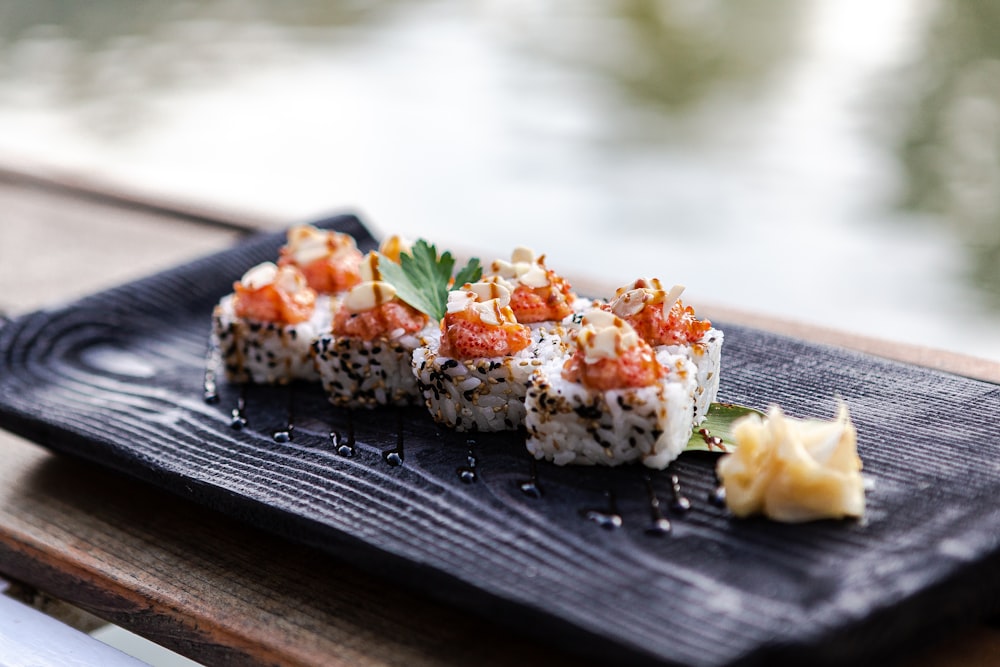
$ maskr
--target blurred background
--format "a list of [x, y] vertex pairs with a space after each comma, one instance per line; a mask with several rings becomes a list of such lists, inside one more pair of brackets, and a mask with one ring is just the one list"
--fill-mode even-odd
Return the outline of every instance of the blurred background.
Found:
[[350, 208], [381, 233], [396, 231], [492, 259], [523, 243], [547, 254], [551, 268], [617, 285], [645, 275], [688, 286], [687, 301], [712, 303], [1000, 360], [1000, 3], [989, 0], [609, 0], [595, 4], [563, 0], [294, 1], [208, 0], [194, 3], [123, 0], [7, 0], [0, 4], [0, 167], [76, 175], [150, 194], [251, 215], [279, 226]]

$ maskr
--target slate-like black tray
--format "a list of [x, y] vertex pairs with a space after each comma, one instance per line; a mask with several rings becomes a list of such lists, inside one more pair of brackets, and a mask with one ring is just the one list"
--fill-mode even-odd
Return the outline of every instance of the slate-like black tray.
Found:
[[[763, 409], [776, 402], [793, 416], [833, 417], [836, 395], [846, 400], [858, 429], [860, 453], [871, 481], [867, 520], [789, 525], [733, 518], [707, 500], [715, 485], [712, 454], [683, 454], [672, 470], [560, 468], [531, 462], [517, 434], [469, 437], [438, 428], [420, 408], [348, 412], [331, 407], [316, 387], [250, 388], [245, 393], [219, 379], [217, 404], [203, 401], [205, 357], [211, 308], [248, 266], [274, 257], [282, 235], [261, 236], [230, 250], [60, 308], [31, 314], [0, 328], [0, 425], [61, 452], [93, 460], [351, 562], [574, 651], [605, 659], [700, 665], [769, 664], [776, 660], [828, 664], [881, 661], [961, 623], [995, 612], [1000, 580], [1000, 387], [723, 323], [726, 335], [720, 400]], [[376, 242], [355, 217], [340, 216], [321, 223], [354, 234], [363, 250]], [[682, 515], [669, 510], [674, 497], [673, 473], [692, 507]], [[668, 535], [654, 531], [654, 496], [673, 527]], [[232, 411], [245, 398], [246, 429], [232, 428]], [[292, 442], [274, 440], [292, 418]]]

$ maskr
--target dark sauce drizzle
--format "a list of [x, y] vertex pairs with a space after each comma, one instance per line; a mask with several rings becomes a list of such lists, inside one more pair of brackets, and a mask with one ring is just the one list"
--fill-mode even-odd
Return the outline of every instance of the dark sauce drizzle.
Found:
[[[618, 508], [616, 492], [610, 489], [603, 492], [608, 504], [603, 508], [586, 508], [579, 510], [579, 515], [609, 531], [624, 526], [624, 520]], [[649, 474], [644, 472], [642, 478], [649, 502], [650, 522], [644, 533], [653, 536], [668, 535], [673, 527], [665, 515]], [[203, 396], [206, 403], [218, 403], [217, 370], [221, 361], [220, 351], [214, 342], [208, 349], [204, 377]], [[357, 454], [353, 410], [348, 409], [346, 432], [330, 431], [329, 438], [338, 455], [349, 459]], [[667, 470], [671, 493], [670, 511], [681, 515], [691, 509], [691, 503], [682, 492], [679, 478], [672, 463]], [[401, 466], [404, 461], [404, 421], [402, 411], [397, 411], [397, 437], [396, 446], [382, 453], [383, 460], [391, 466]], [[457, 467], [456, 474], [462, 482], [470, 484], [478, 480], [478, 459], [474, 450], [476, 440], [469, 438], [467, 442], [466, 465]], [[240, 390], [236, 404], [231, 413], [231, 428], [238, 430], [248, 428], [246, 409], [249, 382], [239, 384]], [[529, 455], [530, 469], [529, 478], [518, 482], [518, 487], [524, 495], [533, 498], [542, 498], [543, 491], [539, 481], [537, 460]], [[287, 426], [273, 433], [274, 441], [281, 443], [291, 442], [294, 431], [294, 390], [288, 386]], [[725, 508], [726, 496], [724, 487], [713, 469], [716, 488], [708, 494], [709, 504]], [[708, 429], [698, 429], [709, 450], [716, 448], [726, 452], [722, 439], [709, 433]]]
[[231, 413], [231, 427], [237, 430], [242, 430], [248, 426], [248, 422], [246, 416], [246, 401], [248, 390], [248, 383], [240, 383], [240, 392], [237, 400], [237, 404]]
[[642, 477], [648, 496], [651, 522], [645, 530], [646, 534], [654, 536], [661, 536], [671, 533], [671, 525], [669, 520], [665, 516], [662, 511], [659, 499], [656, 494], [650, 475], [644, 471]]
[[616, 496], [613, 490], [606, 490], [604, 494], [607, 501], [607, 508], [592, 508], [580, 510], [580, 516], [587, 520], [592, 521], [596, 523], [603, 528], [609, 530], [620, 528], [624, 524], [623, 519], [618, 509]]
[[203, 400], [209, 404], [215, 404], [219, 402], [220, 398], [218, 393], [217, 380], [217, 370], [221, 363], [221, 353], [217, 341], [213, 338], [210, 342], [206, 355], [203, 382]]
[[478, 480], [477, 467], [478, 461], [474, 452], [473, 447], [477, 442], [471, 438], [465, 441], [467, 446], [466, 464], [457, 468], [456, 472], [460, 480], [466, 484], [470, 484]]
[[715, 468], [713, 468], [713, 475], [715, 482], [715, 489], [708, 494], [708, 500], [711, 505], [722, 508], [726, 507], [726, 491], [724, 486], [718, 476], [718, 474]]
[[397, 420], [397, 442], [395, 447], [383, 453], [383, 459], [391, 466], [397, 467], [402, 465], [404, 460], [404, 444], [403, 430], [404, 422], [401, 410], [396, 412]]
[[347, 429], [346, 436], [336, 431], [331, 431], [329, 436], [331, 444], [333, 445], [338, 455], [347, 458], [351, 458], [355, 456], [356, 452], [356, 446], [353, 415], [353, 409], [346, 410], [347, 418]]
[[674, 471], [673, 463], [668, 468], [672, 497], [670, 508], [673, 512], [680, 514], [686, 513], [691, 507], [691, 503], [682, 493], [678, 475]]
[[529, 497], [538, 499], [543, 496], [542, 488], [539, 482], [538, 473], [538, 464], [536, 459], [529, 454], [530, 466], [529, 479], [518, 482], [518, 487], [523, 494]]
[[286, 424], [284, 429], [280, 429], [275, 431], [272, 436], [275, 442], [282, 443], [292, 442], [294, 430], [294, 391], [291, 385], [287, 385], [287, 399]]

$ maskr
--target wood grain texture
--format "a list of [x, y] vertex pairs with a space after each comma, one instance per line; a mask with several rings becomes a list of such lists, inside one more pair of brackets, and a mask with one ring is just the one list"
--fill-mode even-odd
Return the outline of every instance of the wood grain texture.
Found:
[[84, 462], [55, 456], [14, 437], [0, 433], [5, 465], [0, 466], [0, 520], [5, 527], [0, 542], [0, 561], [6, 574], [56, 592], [78, 605], [176, 651], [209, 665], [402, 665], [526, 664], [539, 660], [557, 665], [570, 663], [569, 658], [500, 627], [486, 625], [448, 606], [435, 604], [364, 573], [324, 553], [236, 524], [214, 511]]
[[[516, 485], [529, 472], [525, 454], [510, 438], [476, 438], [481, 482], [465, 486], [454, 472], [466, 456], [467, 442], [440, 431], [417, 411], [357, 414], [358, 456], [341, 459], [329, 444], [329, 431], [345, 429], [346, 414], [335, 412], [315, 390], [296, 388], [297, 437], [291, 446], [278, 444], [269, 436], [285, 419], [286, 390], [256, 388], [251, 394], [251, 429], [234, 432], [227, 424], [236, 389], [227, 387], [219, 407], [200, 403], [200, 381], [209, 306], [246, 266], [272, 255], [279, 241], [272, 238], [60, 310], [30, 316], [0, 330], [0, 348], [5, 350], [0, 392], [4, 424], [42, 443], [108, 465], [202, 503], [484, 615], [546, 636], [556, 644], [595, 655], [692, 664], [763, 664], [776, 657], [832, 662], [884, 656], [941, 624], [968, 622], [992, 610], [998, 513], [983, 506], [996, 492], [997, 414], [998, 387], [723, 323], [727, 333], [724, 399], [760, 407], [777, 400], [795, 415], [830, 416], [836, 393], [848, 400], [860, 430], [862, 455], [875, 482], [867, 524], [822, 523], [795, 527], [734, 521], [704, 500], [712, 486], [710, 457], [686, 456], [677, 469], [695, 506], [666, 540], [646, 536], [647, 500], [635, 470], [542, 469], [543, 499], [523, 498]], [[579, 516], [580, 510], [602, 503], [607, 490], [615, 491], [626, 527], [605, 533]], [[405, 465], [387, 466], [381, 455], [396, 444], [395, 420], [404, 423]], [[669, 494], [669, 482], [660, 474], [653, 482], [658, 495]], [[957, 413], [966, 419], [960, 432], [951, 427]], [[363, 237], [363, 230], [350, 220], [341, 222]]]

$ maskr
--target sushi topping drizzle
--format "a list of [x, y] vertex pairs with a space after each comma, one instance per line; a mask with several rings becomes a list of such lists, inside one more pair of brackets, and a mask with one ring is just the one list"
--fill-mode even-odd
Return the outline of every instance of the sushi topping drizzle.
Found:
[[580, 383], [589, 388], [603, 391], [607, 390], [650, 386], [665, 376], [667, 372], [657, 361], [650, 345], [641, 339], [628, 322], [608, 311], [593, 309], [583, 316], [582, 327], [575, 339], [576, 351], [563, 366], [563, 375], [567, 380]]
[[640, 336], [652, 346], [699, 343], [712, 325], [709, 321], [696, 319], [693, 308], [684, 305], [679, 298], [685, 287], [677, 284], [667, 291], [658, 279], [640, 279], [629, 285], [618, 289], [606, 308], [632, 325]]
[[333, 329], [334, 334], [372, 340], [379, 338], [391, 338], [397, 335], [419, 331], [427, 324], [427, 316], [397, 298], [397, 289], [391, 284], [383, 280], [380, 265], [392, 264], [388, 259], [382, 264], [377, 253], [369, 253], [360, 264], [360, 274], [364, 281], [354, 287], [348, 292], [334, 316]]
[[538, 287], [544, 287], [549, 285], [549, 279], [544, 264], [544, 256], [536, 259], [534, 253], [530, 248], [518, 247], [513, 251], [511, 261], [495, 260], [491, 266], [492, 273], [512, 282], [519, 283], [533, 288]]
[[325, 231], [309, 225], [300, 225], [290, 228], [287, 237], [287, 244], [281, 250], [282, 257], [286, 257], [299, 266], [304, 266], [321, 259], [330, 257], [337, 258], [343, 258], [352, 255], [357, 249], [354, 239], [346, 234], [330, 231]]
[[311, 287], [320, 293], [333, 293], [345, 291], [362, 281], [358, 269], [363, 255], [357, 248], [354, 239], [349, 235], [332, 231], [324, 231], [309, 225], [300, 225], [291, 228], [288, 232], [286, 245], [280, 249], [279, 266], [295, 266], [301, 269]]
[[358, 313], [367, 311], [392, 301], [396, 295], [396, 289], [390, 284], [383, 281], [368, 281], [353, 287], [344, 299], [343, 306], [352, 313]]
[[358, 313], [368, 311], [390, 302], [396, 297], [397, 291], [393, 285], [383, 280], [379, 268], [379, 254], [370, 252], [362, 261], [359, 267], [359, 273], [363, 281], [352, 288], [347, 294], [343, 301], [343, 307], [352, 313]]
[[494, 357], [511, 355], [527, 347], [530, 342], [530, 329], [517, 321], [510, 307], [510, 286], [501, 280], [490, 280], [485, 282], [467, 283], [460, 289], [449, 292], [445, 317], [442, 322], [442, 354], [452, 357], [466, 359], [481, 357]]
[[546, 268], [543, 255], [536, 257], [531, 249], [519, 247], [513, 251], [510, 262], [496, 259], [490, 266], [492, 275], [510, 282], [512, 286], [511, 307], [520, 323], [531, 323], [561, 320], [572, 313], [572, 303], [575, 297], [568, 282], [553, 271]]
[[435, 246], [419, 238], [408, 252], [400, 250], [398, 264], [392, 261], [390, 257], [382, 254], [378, 265], [382, 279], [394, 286], [400, 299], [436, 321], [442, 321], [447, 309], [448, 291], [452, 284], [462, 285], [479, 279], [483, 272], [477, 258], [473, 258], [453, 277], [452, 272], [455, 266], [455, 260], [447, 250], [439, 256]]
[[315, 305], [316, 293], [306, 283], [305, 278], [299, 270], [293, 267], [279, 267], [270, 262], [264, 262], [248, 270], [240, 280], [234, 284], [235, 297], [234, 310], [237, 316], [260, 321], [288, 324], [297, 324], [310, 318]]

